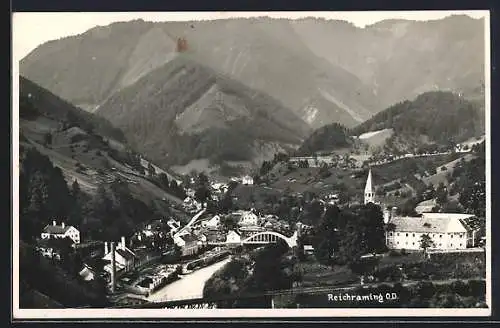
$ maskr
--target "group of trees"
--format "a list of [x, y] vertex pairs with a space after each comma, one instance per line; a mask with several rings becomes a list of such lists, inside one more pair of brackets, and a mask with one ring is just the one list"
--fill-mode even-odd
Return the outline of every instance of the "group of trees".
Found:
[[[257, 295], [266, 291], [292, 288], [293, 282], [296, 278], [293, 268], [295, 264], [295, 260], [293, 256], [289, 256], [288, 246], [283, 242], [279, 242], [263, 247], [265, 248], [255, 250], [249, 258], [239, 257], [233, 259], [213, 275], [205, 284], [203, 293], [204, 297], [213, 297], [217, 298], [230, 297], [237, 295]], [[220, 302], [219, 307], [228, 308], [268, 308], [270, 299], [266, 297], [260, 297], [246, 298], [242, 297], [241, 299], [229, 301], [224, 301]]]
[[334, 123], [323, 126], [315, 131], [305, 140], [296, 153], [298, 156], [305, 155], [305, 156], [310, 155], [318, 151], [329, 151], [349, 146], [351, 142], [347, 129], [342, 125], [338, 123]]
[[126, 182], [117, 180], [107, 187], [100, 185], [93, 196], [84, 193], [75, 179], [69, 189], [61, 170], [53, 165], [48, 158], [32, 148], [21, 149], [20, 163], [20, 233], [23, 240], [32, 241], [39, 236], [44, 226], [51, 223], [54, 219], [58, 221], [64, 220], [66, 224], [76, 226], [86, 238], [105, 239], [111, 240], [117, 239], [121, 236], [129, 236], [140, 222], [152, 219], [156, 211], [132, 196]]
[[351, 264], [359, 260], [361, 255], [380, 252], [385, 250], [385, 245], [383, 215], [381, 209], [376, 205], [370, 203], [368, 204], [350, 208], [340, 209], [335, 206], [328, 207], [321, 217], [321, 219], [314, 229], [313, 243], [316, 258], [322, 263], [327, 264]]

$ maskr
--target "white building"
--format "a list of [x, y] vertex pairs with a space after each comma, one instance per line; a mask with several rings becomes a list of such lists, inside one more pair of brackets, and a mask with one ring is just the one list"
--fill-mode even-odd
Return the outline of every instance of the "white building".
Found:
[[174, 238], [174, 243], [180, 247], [182, 251], [182, 256], [188, 256], [196, 254], [199, 250], [202, 245], [201, 241], [194, 235], [190, 233], [184, 233], [186, 234], [175, 235]]
[[386, 232], [386, 244], [388, 248], [395, 249], [420, 250], [420, 242], [422, 235], [427, 234], [435, 244], [431, 249], [447, 250], [458, 249], [464, 249], [469, 246], [473, 245], [474, 232], [468, 226], [464, 220], [475, 215], [450, 213], [423, 213], [422, 217], [392, 217], [389, 223], [394, 224], [394, 230]]
[[54, 219], [52, 225], [48, 225], [43, 228], [41, 235], [41, 239], [60, 238], [64, 238], [68, 237], [73, 240], [75, 244], [80, 244], [80, 234], [79, 230], [72, 226], [68, 226], [63, 222], [59, 226]]
[[242, 177], [242, 184], [247, 185], [253, 185], [254, 183], [254, 181], [252, 177], [247, 175], [247, 176]]
[[251, 211], [243, 211], [238, 214], [240, 214], [240, 218], [238, 222], [238, 225], [241, 226], [254, 226], [258, 225], [259, 221], [259, 217], [254, 213]]
[[[120, 242], [115, 249], [115, 261], [116, 271], [118, 272], [122, 271], [126, 272], [134, 268], [136, 263], [137, 257], [133, 251], [126, 247], [125, 241], [125, 237], [122, 237]], [[109, 243], [105, 242], [105, 254], [103, 259], [110, 262], [104, 266], [104, 270], [111, 274], [112, 268], [112, 263], [111, 265], [112, 257], [112, 253], [110, 249], [108, 249], [108, 244]]]
[[216, 215], [211, 218], [211, 219], [204, 221], [201, 223], [202, 227], [209, 228], [217, 228], [220, 224], [220, 216], [218, 215]]
[[232, 230], [228, 232], [226, 236], [226, 242], [229, 243], [240, 243], [241, 241], [241, 236], [236, 231]]

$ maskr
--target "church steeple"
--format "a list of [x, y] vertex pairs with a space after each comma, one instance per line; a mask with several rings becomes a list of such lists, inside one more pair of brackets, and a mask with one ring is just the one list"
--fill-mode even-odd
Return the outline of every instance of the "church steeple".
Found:
[[374, 192], [372, 184], [372, 174], [371, 169], [370, 167], [369, 171], [365, 187], [364, 196], [364, 204], [367, 204], [371, 202], [373, 203], [374, 201]]

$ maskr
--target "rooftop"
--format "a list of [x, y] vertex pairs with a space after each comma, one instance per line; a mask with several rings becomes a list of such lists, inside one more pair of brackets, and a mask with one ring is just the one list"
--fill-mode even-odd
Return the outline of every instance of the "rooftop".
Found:
[[56, 234], [65, 234], [67, 230], [68, 230], [73, 226], [66, 226], [65, 224], [64, 228], [62, 225], [48, 225], [44, 227], [43, 232], [43, 233]]
[[[470, 215], [466, 216], [464, 215], [458, 216], [448, 213], [424, 213], [422, 217], [394, 217], [389, 222], [395, 225], [394, 231], [401, 232], [435, 233], [465, 232], [469, 229], [462, 219], [472, 216]], [[425, 214], [433, 214], [428, 216]]]

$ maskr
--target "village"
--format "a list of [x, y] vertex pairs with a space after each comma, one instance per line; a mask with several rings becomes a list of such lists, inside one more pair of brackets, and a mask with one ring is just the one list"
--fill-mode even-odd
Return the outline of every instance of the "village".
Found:
[[[160, 218], [141, 227], [132, 236], [122, 237], [119, 241], [101, 240], [85, 240], [77, 227], [67, 225], [63, 220], [55, 220], [41, 231], [36, 248], [42, 255], [57, 262], [66, 256], [63, 249], [69, 246], [83, 258], [78, 274], [84, 281], [105, 280], [111, 302], [115, 304], [146, 303], [168, 285], [180, 279], [190, 279], [191, 274], [203, 268], [228, 259], [243, 245], [260, 246], [283, 240], [292, 248], [297, 248], [299, 239], [304, 240], [313, 227], [299, 221], [294, 223], [277, 215], [263, 212], [254, 208], [239, 209], [220, 212], [208, 209], [207, 202], [198, 202], [195, 189], [187, 188], [183, 206], [185, 212], [193, 216], [189, 222], [182, 222], [175, 218]], [[384, 243], [388, 250], [406, 252], [419, 252], [423, 249], [426, 254], [443, 253], [484, 252], [485, 242], [484, 229], [479, 228], [475, 214], [435, 212], [435, 201], [431, 199], [420, 203], [415, 207], [416, 216], [400, 216], [396, 207], [379, 202], [370, 167], [366, 179], [362, 205], [373, 204], [379, 207], [383, 214]], [[210, 183], [210, 201], [220, 201], [230, 193], [230, 184], [251, 187], [255, 184], [252, 176], [246, 176], [226, 182], [214, 181]], [[330, 192], [319, 200], [326, 211], [329, 206], [341, 206], [338, 193]], [[316, 252], [312, 242], [301, 243], [301, 253], [312, 255]], [[184, 295], [168, 295], [179, 299]], [[360, 284], [364, 283], [366, 277], [361, 277]], [[384, 256], [375, 254], [365, 256]], [[204, 279], [211, 278], [209, 273]]]

